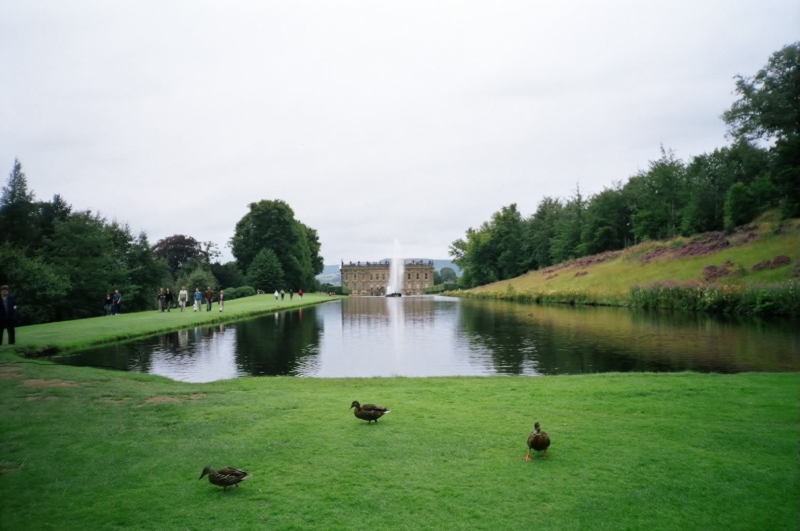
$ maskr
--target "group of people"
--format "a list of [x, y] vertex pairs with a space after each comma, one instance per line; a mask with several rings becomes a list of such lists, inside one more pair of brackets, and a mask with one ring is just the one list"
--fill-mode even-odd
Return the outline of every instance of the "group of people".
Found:
[[119, 315], [121, 311], [122, 296], [119, 290], [115, 290], [113, 294], [109, 292], [106, 295], [104, 307], [106, 316]]
[[[206, 311], [211, 311], [215, 293], [210, 286], [207, 286], [206, 292], [201, 293], [199, 288], [196, 288], [191, 300], [193, 300], [193, 312], [201, 311], [204, 303], [206, 307]], [[174, 302], [174, 296], [169, 288], [161, 288], [157, 295], [158, 309], [162, 312], [166, 311], [170, 312]], [[177, 302], [181, 312], [185, 311], [186, 306], [190, 300], [186, 285], [182, 287], [178, 294]], [[219, 311], [223, 313], [224, 307], [224, 290], [220, 290], [218, 297]]]
[[[275, 300], [284, 300], [285, 295], [285, 291], [281, 288], [280, 293], [277, 289], [274, 293]], [[303, 291], [301, 288], [297, 293], [301, 301], [303, 295]], [[292, 300], [294, 295], [294, 293], [292, 289], [290, 289], [289, 292], [290, 300]]]

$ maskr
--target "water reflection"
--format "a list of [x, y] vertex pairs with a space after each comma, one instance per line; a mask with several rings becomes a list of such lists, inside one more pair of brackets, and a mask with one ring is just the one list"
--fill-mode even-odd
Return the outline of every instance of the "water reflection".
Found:
[[127, 344], [95, 349], [59, 359], [64, 363], [105, 366], [164, 375], [182, 381], [202, 382], [247, 375], [289, 375], [326, 377], [480, 375], [503, 374], [569, 374], [617, 371], [676, 371], [689, 370], [721, 372], [800, 370], [800, 337], [796, 321], [774, 323], [744, 319], [724, 319], [705, 315], [644, 312], [605, 308], [550, 307], [493, 301], [466, 301], [443, 297], [359, 297], [229, 324], [183, 330]]

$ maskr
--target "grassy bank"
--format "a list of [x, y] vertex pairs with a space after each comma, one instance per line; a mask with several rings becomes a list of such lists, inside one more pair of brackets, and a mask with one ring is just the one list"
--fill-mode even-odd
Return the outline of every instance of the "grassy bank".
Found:
[[7, 350], [14, 350], [25, 353], [33, 353], [52, 350], [62, 351], [83, 348], [93, 345], [119, 340], [135, 338], [193, 326], [231, 321], [236, 319], [311, 305], [336, 299], [325, 294], [304, 294], [302, 301], [296, 296], [290, 301], [287, 295], [284, 301], [277, 300], [271, 295], [258, 295], [225, 302], [224, 312], [219, 312], [218, 305], [214, 304], [211, 311], [207, 312], [204, 307], [201, 312], [193, 312], [191, 306], [184, 312], [174, 309], [170, 312], [147, 311], [108, 317], [99, 317], [87, 319], [35, 325], [17, 328], [17, 344], [13, 347], [6, 344], [0, 347], [0, 352]]
[[[554, 377], [336, 379], [248, 378], [204, 384], [184, 384], [152, 376], [27, 362], [0, 366], [0, 483], [4, 528], [49, 530], [118, 529], [200, 530], [237, 529], [488, 529], [796, 529], [798, 518], [798, 389], [797, 374], [618, 374]], [[223, 493], [198, 476], [205, 465], [240, 467], [254, 476], [239, 488]], [[524, 462], [526, 436], [534, 421], [540, 421], [554, 440], [547, 458]], [[348, 407], [353, 399], [387, 404], [393, 412], [371, 426], [354, 418]]]
[[536, 271], [516, 278], [450, 294], [466, 297], [539, 302], [625, 306], [713, 311], [731, 313], [798, 315], [800, 308], [797, 295], [800, 252], [800, 222], [794, 220], [779, 228], [769, 222], [744, 228], [731, 235], [713, 233], [661, 242], [648, 242], [620, 251], [587, 257]]

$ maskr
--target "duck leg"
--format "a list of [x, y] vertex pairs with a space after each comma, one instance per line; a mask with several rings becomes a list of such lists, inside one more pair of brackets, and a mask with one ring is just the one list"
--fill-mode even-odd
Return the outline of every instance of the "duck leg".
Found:
[[543, 455], [539, 457], [543, 458], [546, 458], [547, 456], [547, 449], [545, 449]]
[[529, 461], [530, 461], [530, 447], [529, 449], [526, 456], [525, 456], [524, 460]]

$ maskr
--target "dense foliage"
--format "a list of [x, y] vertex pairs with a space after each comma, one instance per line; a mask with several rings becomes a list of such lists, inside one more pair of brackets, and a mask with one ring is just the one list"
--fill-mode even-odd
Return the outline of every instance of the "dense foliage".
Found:
[[[295, 219], [293, 209], [282, 200], [263, 200], [249, 205], [249, 212], [237, 223], [234, 235], [230, 243], [233, 254], [242, 270], [247, 271], [248, 280], [254, 287], [267, 291], [278, 289], [288, 289], [312, 291], [318, 286], [315, 276], [324, 270], [317, 231]], [[257, 272], [251, 271], [251, 266], [262, 251], [270, 249], [280, 264], [280, 274], [268, 278], [261, 275], [263, 269], [260, 264]], [[254, 275], [258, 276], [259, 282], [253, 282]], [[267, 280], [272, 284], [266, 285]]]
[[[230, 299], [255, 294], [255, 288], [244, 286], [246, 278], [241, 265], [235, 261], [224, 264], [210, 262], [220, 255], [215, 243], [199, 241], [188, 235], [176, 234], [160, 240], [152, 246], [144, 232], [135, 235], [127, 225], [107, 220], [99, 214], [88, 211], [76, 211], [58, 194], [50, 201], [36, 201], [20, 162], [16, 159], [0, 198], [0, 284], [8, 284], [20, 300], [19, 321], [21, 325], [104, 315], [105, 294], [119, 290], [123, 298], [122, 313], [155, 308], [158, 288], [171, 288], [175, 294], [185, 285], [191, 293], [198, 287], [202, 292], [209, 286], [216, 291], [222, 288], [242, 288], [229, 294]], [[245, 254], [245, 271], [256, 256], [271, 253], [279, 274], [270, 276], [260, 267], [253, 268], [249, 275], [262, 283], [269, 280], [271, 290], [296, 286], [307, 291], [317, 289], [314, 273], [323, 270], [317, 231], [296, 221], [290, 208], [283, 202], [263, 201], [255, 205], [278, 205], [284, 214], [284, 232], [279, 225], [258, 241], [240, 240], [257, 251], [252, 258]], [[284, 285], [283, 268], [293, 275], [291, 283]], [[269, 245], [275, 245], [277, 250], [271, 251]]]
[[464, 273], [459, 281], [462, 286], [471, 287], [511, 278], [567, 260], [623, 248], [639, 242], [734, 228], [750, 221], [767, 209], [779, 206], [784, 217], [800, 217], [800, 43], [794, 43], [773, 54], [767, 65], [752, 78], [737, 76], [736, 89], [739, 99], [722, 116], [730, 128], [733, 144], [684, 161], [662, 147], [661, 156], [628, 180], [587, 198], [578, 189], [567, 199], [544, 197], [533, 214], [526, 218], [518, 210], [516, 204], [503, 207], [477, 229], [468, 228], [465, 238], [454, 241], [449, 253]]

